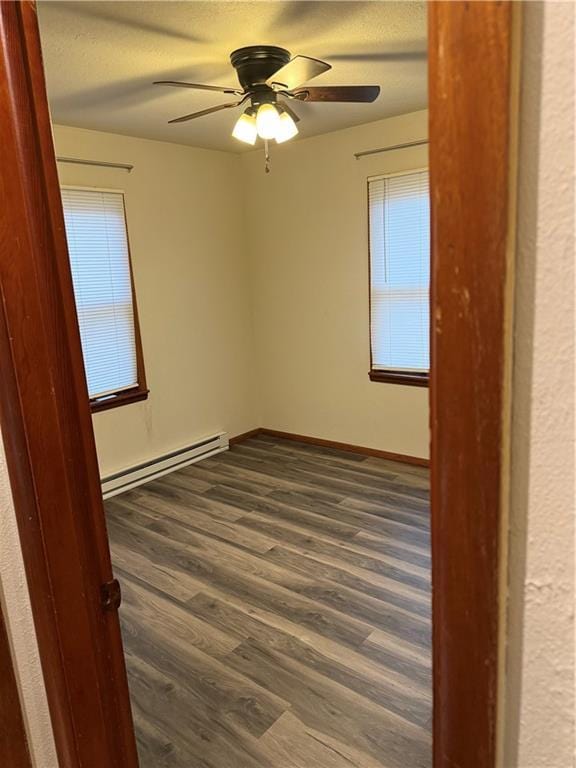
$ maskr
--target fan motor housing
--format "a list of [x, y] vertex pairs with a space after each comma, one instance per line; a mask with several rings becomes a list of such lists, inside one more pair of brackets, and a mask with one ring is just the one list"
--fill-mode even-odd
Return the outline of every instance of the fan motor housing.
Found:
[[263, 86], [269, 77], [290, 61], [290, 51], [279, 47], [261, 45], [244, 47], [233, 51], [229, 59], [236, 70], [240, 83], [245, 91], [252, 90], [256, 86]]

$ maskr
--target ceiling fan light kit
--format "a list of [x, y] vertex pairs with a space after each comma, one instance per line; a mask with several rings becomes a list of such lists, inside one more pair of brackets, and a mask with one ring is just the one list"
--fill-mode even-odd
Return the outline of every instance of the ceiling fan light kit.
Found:
[[282, 143], [292, 138], [298, 134], [298, 129], [295, 122], [287, 112], [283, 111], [280, 116], [275, 137], [276, 143]]
[[237, 121], [232, 132], [232, 136], [236, 139], [251, 145], [255, 144], [258, 136], [257, 125], [255, 114], [255, 110], [252, 108], [248, 108], [240, 117]]
[[291, 101], [324, 102], [358, 102], [371, 103], [379, 96], [380, 86], [336, 86], [310, 87], [306, 85], [310, 80], [332, 68], [330, 64], [310, 57], [298, 55], [292, 58], [288, 50], [274, 46], [247, 46], [234, 51], [229, 58], [236, 71], [241, 88], [212, 86], [172, 81], [161, 81], [154, 84], [221, 92], [241, 97], [239, 101], [219, 105], [169, 121], [171, 123], [183, 122], [223, 110], [240, 106], [250, 99], [250, 104], [234, 125], [231, 136], [253, 146], [259, 136], [265, 143], [268, 169], [268, 141], [274, 139], [278, 143], [284, 143], [299, 133], [296, 123], [300, 118], [287, 103]]
[[256, 118], [257, 131], [260, 138], [269, 140], [275, 138], [279, 124], [280, 116], [274, 105], [269, 103], [264, 103], [259, 106]]

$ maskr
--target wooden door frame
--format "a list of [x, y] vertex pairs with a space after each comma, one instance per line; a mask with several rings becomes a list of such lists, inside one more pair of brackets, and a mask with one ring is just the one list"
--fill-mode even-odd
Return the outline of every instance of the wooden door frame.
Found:
[[512, 256], [514, 236], [513, 179], [515, 139], [517, 37], [519, 4], [504, 2], [453, 2], [448, 0], [429, 4], [429, 47], [430, 171], [432, 242], [431, 338], [432, 370], [430, 389], [434, 703], [433, 730], [434, 768], [495, 768], [497, 749], [497, 709], [504, 611], [499, 599], [505, 574], [509, 407], [511, 362]]
[[[434, 768], [495, 768], [499, 630], [499, 585], [506, 462], [505, 456], [509, 250], [509, 153], [511, 126], [512, 10], [510, 1], [461, 2], [457, 0], [429, 4], [430, 122], [430, 168], [433, 258], [431, 399], [434, 694]], [[34, 3], [0, 0], [0, 181], [3, 203], [0, 213], [0, 356], [0, 420], [60, 768], [137, 768], [137, 760], [117, 611], [105, 609], [100, 588], [112, 579], [92, 426], [76, 318]]]

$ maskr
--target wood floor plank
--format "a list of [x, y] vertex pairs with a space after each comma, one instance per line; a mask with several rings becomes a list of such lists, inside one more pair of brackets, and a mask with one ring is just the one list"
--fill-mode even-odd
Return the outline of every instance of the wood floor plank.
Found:
[[127, 607], [129, 607], [131, 616], [138, 619], [137, 626], [144, 622], [148, 628], [158, 633], [162, 633], [184, 645], [189, 644], [216, 658], [224, 656], [238, 644], [233, 636], [202, 620], [176, 603], [144, 587], [141, 582], [126, 578], [123, 580], [122, 593], [123, 616], [127, 615]]
[[430, 738], [425, 729], [410, 723], [349, 690], [343, 693], [341, 686], [330, 679], [282, 655], [263, 648], [255, 639], [249, 639], [240, 644], [227, 658], [228, 663], [234, 668], [280, 696], [289, 695], [292, 706], [291, 710], [307, 725], [335, 738], [357, 744], [358, 748], [376, 758], [385, 758], [393, 768], [405, 768], [406, 752], [411, 755], [413, 768], [429, 765]]
[[341, 464], [355, 466], [370, 467], [375, 471], [386, 475], [390, 473], [403, 478], [417, 477], [428, 483], [429, 477], [429, 469], [416, 465], [403, 463], [399, 461], [364, 455], [355, 452], [309, 443], [281, 439], [269, 435], [261, 434], [243, 444], [248, 448], [253, 449], [263, 446], [267, 446], [267, 450], [279, 453], [311, 455], [323, 461], [329, 460]]
[[412, 511], [408, 512], [402, 508], [394, 507], [394, 501], [384, 500], [380, 503], [363, 498], [348, 496], [339, 502], [339, 506], [346, 511], [353, 513], [364, 513], [368, 515], [379, 517], [409, 526], [414, 527], [429, 534], [430, 522], [428, 514], [417, 517]]
[[127, 605], [123, 611], [123, 636], [127, 653], [135, 655], [168, 678], [179, 683], [196, 700], [196, 709], [202, 703], [203, 711], [212, 713], [216, 711], [225, 715], [227, 722], [234, 722], [240, 730], [248, 732], [258, 737], [291, 705], [278, 695], [234, 670], [229, 664], [224, 662], [225, 657], [217, 659], [158, 626], [141, 623], [137, 609]]
[[165, 735], [168, 743], [178, 745], [186, 760], [177, 767], [186, 768], [199, 765], [208, 768], [259, 768], [269, 765], [261, 759], [265, 757], [255, 738], [239, 724], [233, 713], [231, 718], [225, 705], [217, 706], [195, 693], [184, 677], [174, 678], [165, 675], [154, 666], [128, 650], [126, 654], [129, 685], [137, 722], [140, 711], [146, 719], [155, 724]]
[[[410, 527], [418, 528], [421, 541], [427, 543], [427, 534], [428, 520], [412, 510], [403, 508], [397, 505], [391, 508], [383, 503], [379, 504], [374, 512], [342, 510], [338, 505], [344, 503], [347, 497], [333, 496], [327, 499], [320, 495], [317, 488], [312, 493], [307, 485], [290, 484], [291, 488], [285, 489], [275, 477], [277, 488], [271, 489], [266, 498], [261, 500], [257, 493], [234, 487], [232, 480], [221, 483], [216, 487], [225, 487], [229, 492], [229, 503], [247, 509], [252, 505], [261, 501], [263, 510], [266, 511], [265, 503], [271, 504], [273, 500], [284, 502], [289, 508], [311, 510], [332, 520], [336, 520], [368, 530], [385, 534], [390, 525], [387, 519], [394, 520]], [[273, 464], [268, 470], [273, 477]], [[243, 490], [246, 496], [236, 492]], [[218, 494], [207, 494], [212, 497]]]
[[[338, 494], [345, 496], [352, 494], [369, 501], [382, 502], [392, 501], [416, 512], [427, 512], [428, 500], [403, 493], [398, 487], [391, 484], [386, 488], [374, 488], [369, 485], [345, 478], [343, 474], [335, 470], [331, 471], [320, 462], [318, 466], [304, 461], [294, 461], [287, 464], [283, 464], [277, 461], [252, 458], [252, 466], [258, 466], [262, 473], [277, 473], [279, 477], [298, 481], [302, 485], [310, 485], [316, 489], [322, 489], [332, 494]], [[243, 461], [247, 460], [245, 447], [241, 444], [237, 449], [243, 456]], [[410, 494], [414, 491], [409, 489]]]
[[114, 541], [114, 569], [124, 585], [123, 579], [126, 574], [133, 580], [146, 585], [150, 591], [164, 595], [170, 595], [174, 600], [184, 602], [203, 589], [204, 584], [200, 581], [169, 567], [165, 564], [155, 562], [138, 550], [133, 533], [118, 525], [113, 521], [109, 521], [108, 526], [109, 533]]
[[[215, 485], [224, 484], [230, 481], [229, 465], [216, 461], [206, 467], [203, 461], [182, 469], [182, 478], [187, 484], [191, 480], [203, 480], [206, 485], [205, 491]], [[238, 489], [257, 493], [263, 497], [271, 491], [278, 488], [277, 483], [262, 475], [247, 477], [236, 470], [233, 476], [233, 485]], [[168, 482], [175, 480], [171, 476], [163, 479]], [[179, 478], [175, 479], [177, 483]]]
[[[267, 476], [275, 480], [279, 490], [284, 484], [288, 483], [297, 490], [308, 490], [316, 500], [331, 503], [338, 503], [347, 495], [326, 485], [322, 487], [319, 483], [315, 483], [308, 478], [291, 469], [291, 464], [284, 464], [275, 460], [265, 460], [243, 453], [242, 445], [236, 447], [236, 454], [233, 460], [234, 465], [255, 471], [260, 475]], [[228, 463], [233, 463], [230, 458], [224, 455], [219, 460]]]
[[[281, 462], [293, 470], [304, 460], [308, 466], [315, 466], [313, 462], [317, 461], [317, 457], [289, 452], [279, 448], [274, 454], [268, 446], [257, 448], [243, 444], [241, 448], [241, 457], [247, 461], [240, 462], [236, 455], [232, 460], [229, 455], [218, 455], [206, 460], [206, 467], [217, 469], [223, 474], [244, 479], [253, 479], [258, 483], [264, 483], [271, 488], [302, 489], [303, 483], [297, 479], [289, 479], [277, 474], [265, 474], [261, 471], [262, 466], [274, 462]], [[401, 475], [389, 472], [384, 474], [373, 467], [367, 466], [362, 462], [357, 462], [352, 466], [348, 463], [332, 458], [322, 457], [322, 464], [333, 470], [354, 470], [351, 479], [360, 482], [375, 483], [377, 487], [382, 487], [383, 482], [390, 483], [390, 490], [396, 491], [405, 486], [408, 494], [412, 493], [421, 498], [428, 498], [429, 483], [427, 478]]]
[[[429, 490], [429, 469], [419, 467], [377, 458], [372, 461], [370, 457], [362, 456], [341, 451], [336, 454], [319, 453], [317, 446], [306, 446], [300, 443], [291, 443], [284, 441], [280, 444], [272, 444], [268, 442], [260, 443], [260, 438], [249, 443], [249, 450], [256, 452], [267, 451], [269, 455], [273, 446], [275, 456], [295, 457], [303, 457], [307, 460], [317, 461], [321, 455], [322, 464], [333, 467], [342, 467], [368, 476], [382, 477], [391, 481], [397, 480], [398, 482]], [[355, 457], [355, 461], [350, 461], [350, 455]]]
[[136, 498], [124, 498], [116, 500], [116, 506], [124, 511], [119, 514], [131, 519], [143, 512], [153, 519], [165, 521], [170, 519], [174, 521], [175, 530], [184, 528], [197, 536], [207, 535], [217, 540], [234, 544], [234, 546], [244, 548], [250, 551], [262, 553], [266, 552], [276, 544], [275, 540], [262, 534], [257, 534], [253, 532], [247, 533], [241, 528], [226, 521], [212, 519], [210, 515], [199, 510], [195, 510], [192, 516], [189, 509], [175, 508], [168, 499], [163, 499], [158, 496], [150, 498], [140, 496]]
[[370, 596], [414, 614], [428, 618], [430, 614], [428, 600], [415, 599], [394, 589], [378, 585], [373, 578], [363, 578], [347, 571], [304, 554], [286, 546], [276, 545], [265, 554], [266, 558], [302, 573], [320, 579], [342, 584], [356, 591]]
[[142, 522], [145, 527], [195, 551], [199, 547], [209, 556], [226, 561], [229, 565], [237, 570], [278, 585], [374, 626], [385, 626], [390, 632], [411, 638], [414, 643], [429, 646], [430, 623], [418, 616], [412, 616], [401, 607], [392, 605], [337, 583], [316, 577], [312, 579], [301, 574], [301, 570], [271, 565], [269, 561], [246, 553], [239, 553], [225, 544], [208, 540], [186, 526], [182, 526], [176, 521], [172, 524], [168, 523], [156, 512], [151, 514], [130, 504], [124, 504], [124, 521]]
[[[397, 474], [377, 472], [363, 469], [363, 462], [357, 462], [353, 465], [332, 462], [328, 459], [319, 462], [312, 457], [300, 453], [295, 461], [290, 463], [290, 469], [304, 469], [324, 478], [337, 478], [361, 484], [366, 488], [389, 491], [406, 496], [429, 500], [429, 489], [427, 483], [417, 484]], [[255, 457], [270, 455], [264, 451], [258, 452], [249, 446], [242, 449]]]
[[[429, 593], [430, 589], [430, 578], [421, 573], [410, 571], [407, 564], [400, 568], [383, 555], [355, 545], [353, 540], [342, 543], [336, 543], [324, 537], [314, 536], [293, 526], [284, 526], [286, 540], [316, 554], [329, 556], [341, 562], [350, 564], [358, 568], [381, 575], [392, 581]], [[251, 513], [240, 519], [238, 523], [249, 527], [272, 536], [273, 531], [278, 529], [277, 523], [269, 518], [255, 513]]]
[[272, 498], [268, 495], [264, 498], [226, 485], [218, 485], [212, 487], [206, 494], [207, 498], [223, 501], [247, 512], [260, 512], [272, 518], [302, 525], [314, 532], [326, 535], [338, 539], [352, 539], [360, 530], [359, 526], [350, 523], [339, 519], [338, 516], [331, 517], [317, 513], [318, 505], [312, 510], [296, 508], [292, 505]]
[[291, 452], [295, 451], [300, 452], [312, 453], [320, 457], [331, 457], [343, 459], [349, 462], [356, 463], [360, 463], [364, 461], [366, 457], [356, 452], [348, 451], [337, 448], [299, 441], [283, 439], [272, 435], [261, 433], [253, 439], [243, 443], [243, 447], [251, 449], [263, 445], [267, 445], [269, 450], [279, 452]]
[[[274, 501], [278, 501], [291, 506], [295, 509], [307, 510], [330, 519], [340, 519], [356, 526], [361, 530], [380, 534], [381, 538], [385, 543], [389, 527], [386, 523], [387, 518], [414, 528], [426, 530], [427, 522], [409, 512], [394, 509], [389, 510], [383, 505], [379, 505], [379, 514], [375, 514], [362, 510], [352, 511], [348, 509], [344, 512], [343, 508], [348, 498], [343, 499], [338, 505], [325, 505], [314, 502], [307, 494], [280, 492], [272, 492], [269, 499]], [[392, 550], [397, 551], [397, 544], [388, 543]], [[406, 559], [403, 550], [399, 557]]]
[[270, 496], [263, 499], [251, 494], [226, 487], [217, 486], [210, 490], [211, 497], [226, 498], [230, 505], [234, 504], [248, 512], [262, 512], [275, 522], [280, 520], [307, 529], [312, 533], [340, 540], [352, 540], [359, 541], [361, 535], [364, 548], [386, 555], [400, 565], [415, 564], [430, 571], [429, 538], [427, 534], [418, 532], [418, 538], [406, 527], [382, 519], [364, 512], [353, 512], [315, 502], [306, 503], [299, 494], [297, 499], [291, 498], [287, 501], [278, 501]]
[[431, 768], [430, 554], [427, 470], [339, 450], [259, 435], [225, 452], [106, 501], [113, 564], [125, 596], [120, 611], [141, 768]]
[[242, 510], [211, 500], [186, 488], [179, 481], [178, 485], [174, 484], [175, 493], [169, 493], [164, 489], [155, 485], [147, 484], [136, 488], [123, 494], [119, 497], [114, 497], [111, 501], [121, 499], [134, 500], [143, 499], [151, 502], [156, 498], [161, 504], [165, 504], [169, 495], [170, 506], [175, 510], [184, 511], [189, 517], [191, 512], [196, 510], [206, 513], [214, 520], [235, 521], [242, 515]]
[[[183, 743], [173, 730], [168, 734], [160, 719], [152, 712], [149, 718], [146, 710], [151, 707], [149, 700], [145, 709], [141, 709], [137, 694], [138, 679], [135, 672], [131, 674], [131, 665], [129, 657], [127, 660], [129, 676], [132, 684], [132, 708], [134, 717], [136, 738], [139, 760], [139, 768], [178, 768], [190, 764], [192, 751], [187, 743]], [[199, 754], [194, 763], [194, 768], [211, 768], [210, 764]], [[152, 704], [156, 703], [152, 698]]]
[[427, 722], [430, 712], [430, 691], [423, 688], [411, 676], [380, 667], [361, 655], [349, 650], [345, 654], [337, 644], [317, 638], [319, 642], [310, 643], [260, 621], [231, 605], [200, 592], [186, 604], [193, 613], [222, 631], [232, 631], [239, 640], [234, 647], [238, 647], [241, 641], [256, 637], [261, 646], [280, 653], [324, 675], [413, 723], [422, 725]]
[[309, 768], [313, 766], [324, 768], [384, 768], [382, 763], [376, 761], [369, 755], [337, 739], [331, 738], [303, 724], [293, 713], [288, 711], [281, 716], [260, 741], [274, 753], [275, 764], [284, 768]]
[[239, 573], [230, 562], [230, 556], [224, 560], [215, 556], [215, 550], [199, 540], [193, 550], [190, 542], [184, 545], [159, 533], [163, 524], [154, 521], [155, 532], [148, 524], [139, 527], [125, 518], [113, 522], [115, 533], [120, 526], [124, 528], [124, 541], [131, 541], [131, 546], [145, 553], [150, 560], [158, 565], [177, 571], [209, 586], [213, 585], [229, 593], [263, 608], [279, 613], [320, 633], [337, 639], [346, 644], [356, 648], [370, 633], [373, 627], [368, 623], [342, 613], [256, 575], [247, 572]]

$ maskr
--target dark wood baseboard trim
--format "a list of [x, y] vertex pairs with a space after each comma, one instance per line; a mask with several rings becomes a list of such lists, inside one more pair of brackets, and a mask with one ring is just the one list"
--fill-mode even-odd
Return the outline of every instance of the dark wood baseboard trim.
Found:
[[229, 439], [229, 445], [232, 446], [236, 444], [240, 443], [248, 439], [256, 436], [262, 432], [261, 428], [256, 428], [235, 436]]
[[233, 445], [255, 436], [262, 434], [299, 442], [342, 450], [356, 453], [423, 467], [429, 467], [429, 460], [424, 458], [395, 453], [387, 451], [309, 436], [275, 430], [267, 428], [258, 428], [237, 436], [230, 439], [229, 444]]

